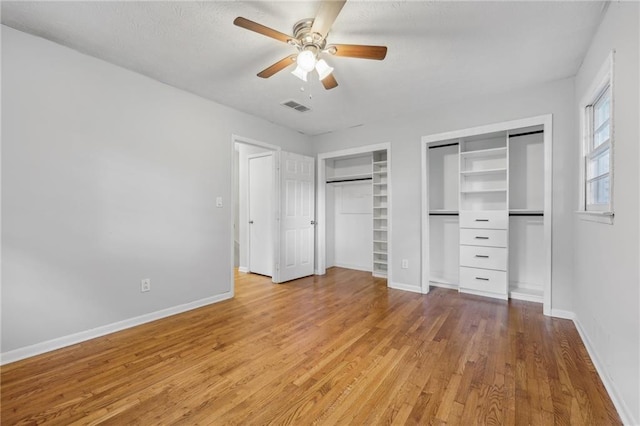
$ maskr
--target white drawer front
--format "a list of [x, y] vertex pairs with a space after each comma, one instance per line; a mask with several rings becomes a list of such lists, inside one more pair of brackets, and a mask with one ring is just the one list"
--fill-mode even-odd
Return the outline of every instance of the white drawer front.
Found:
[[472, 268], [464, 267], [460, 267], [460, 287], [463, 288], [479, 291], [484, 291], [503, 295], [507, 294], [507, 273], [503, 271], [498, 271]]
[[503, 210], [499, 211], [461, 211], [459, 216], [460, 218], [460, 227], [463, 228], [498, 229], [508, 229], [508, 212]]
[[468, 229], [464, 228], [460, 230], [460, 244], [465, 245], [500, 247], [507, 247], [508, 238], [507, 237], [507, 230], [479, 229]]
[[507, 248], [502, 248], [471, 246], [460, 245], [460, 265], [469, 267], [482, 268], [506, 271], [507, 267]]

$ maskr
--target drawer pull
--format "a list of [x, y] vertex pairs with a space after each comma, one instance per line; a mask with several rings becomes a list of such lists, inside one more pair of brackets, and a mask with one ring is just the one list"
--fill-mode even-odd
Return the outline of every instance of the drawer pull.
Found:
[[489, 256], [487, 255], [475, 255], [476, 258], [489, 258]]
[[489, 278], [477, 277], [474, 278], [477, 280], [489, 281]]
[[476, 236], [475, 239], [479, 239], [488, 240], [489, 238], [490, 237], [482, 236]]
[[489, 219], [475, 219], [476, 222], [489, 222]]

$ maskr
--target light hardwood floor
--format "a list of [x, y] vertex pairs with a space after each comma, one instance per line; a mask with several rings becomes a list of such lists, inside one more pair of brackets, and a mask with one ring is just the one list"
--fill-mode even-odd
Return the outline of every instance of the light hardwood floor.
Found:
[[452, 290], [434, 289], [428, 296], [388, 289], [384, 280], [372, 278], [369, 273], [332, 268], [325, 277], [312, 277], [274, 286], [267, 277], [237, 274], [236, 298], [2, 367], [1, 380], [2, 424], [72, 424], [103, 423], [119, 425], [182, 424], [376, 424], [615, 425], [621, 423], [572, 322], [544, 317], [539, 304], [515, 301], [507, 302], [460, 294]]

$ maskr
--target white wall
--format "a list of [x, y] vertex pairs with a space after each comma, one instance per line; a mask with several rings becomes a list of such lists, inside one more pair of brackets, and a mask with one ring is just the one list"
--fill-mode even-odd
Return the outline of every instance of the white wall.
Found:
[[[421, 154], [420, 141], [422, 136], [499, 122], [553, 113], [553, 159], [554, 190], [553, 197], [553, 283], [552, 308], [572, 311], [572, 265], [573, 213], [576, 204], [575, 177], [576, 158], [573, 147], [575, 135], [573, 100], [574, 96], [573, 79], [566, 79], [495, 96], [479, 98], [426, 110], [419, 116], [391, 119], [387, 121], [314, 137], [312, 142], [318, 154], [357, 146], [387, 142], [391, 142], [393, 210], [392, 227], [393, 260], [391, 281], [420, 290], [420, 248], [421, 192]], [[401, 269], [401, 259], [409, 259], [409, 269]]]
[[[231, 199], [232, 133], [278, 145], [289, 151], [310, 154], [309, 139], [303, 135], [220, 105], [42, 39], [2, 26], [2, 353], [12, 351], [191, 302], [230, 296], [232, 288], [231, 276], [232, 212]], [[152, 279], [152, 291], [144, 294], [140, 292], [140, 278]], [[215, 208], [215, 196], [223, 196], [224, 207]]]
[[[638, 192], [639, 180], [638, 165], [640, 132], [638, 128], [639, 106], [639, 4], [635, 2], [611, 2], [605, 17], [596, 34], [575, 80], [575, 99], [573, 112], [578, 120], [579, 103], [612, 49], [616, 49], [614, 76], [614, 205], [615, 217], [612, 225], [585, 221], [582, 217], [574, 216], [574, 267], [575, 297], [574, 308], [578, 323], [599, 365], [603, 370], [603, 379], [611, 385], [610, 392], [622, 403], [619, 412], [627, 418], [628, 424], [640, 424], [640, 327], [638, 315], [640, 311], [639, 295], [640, 279], [638, 270], [639, 250], [639, 201]], [[579, 158], [579, 141], [577, 136], [572, 145], [572, 156]], [[578, 190], [577, 173], [574, 179], [574, 191]]]
[[331, 220], [327, 219], [327, 224], [332, 222], [328, 229], [332, 229], [333, 234], [327, 240], [333, 243], [331, 248], [332, 256], [332, 263], [328, 263], [329, 259], [327, 257], [327, 266], [336, 266], [365, 271], [371, 271], [373, 266], [373, 201], [371, 181], [356, 182], [328, 185], [332, 186], [333, 200], [327, 203], [327, 207], [331, 206], [332, 210], [327, 209], [327, 218], [331, 215]]

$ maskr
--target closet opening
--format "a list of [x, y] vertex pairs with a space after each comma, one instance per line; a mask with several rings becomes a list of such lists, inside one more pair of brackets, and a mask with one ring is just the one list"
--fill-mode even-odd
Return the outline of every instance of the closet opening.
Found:
[[374, 277], [387, 278], [390, 270], [390, 213], [391, 209], [390, 196], [389, 144], [377, 145], [322, 154], [318, 155], [318, 179], [317, 268], [316, 274], [323, 275], [329, 267], [339, 267], [371, 272]]
[[550, 115], [422, 137], [422, 199], [422, 292], [427, 292], [429, 286], [445, 287], [467, 293], [506, 300], [510, 298], [542, 303], [545, 315], [551, 314], [551, 128]]

